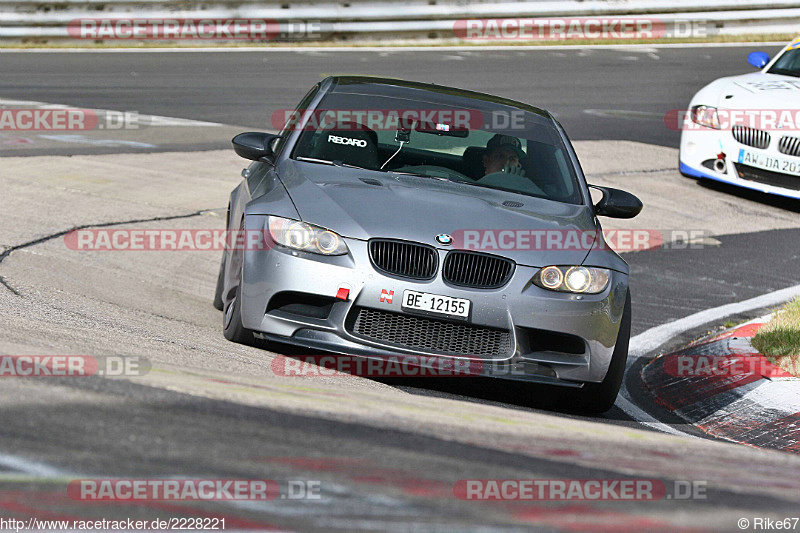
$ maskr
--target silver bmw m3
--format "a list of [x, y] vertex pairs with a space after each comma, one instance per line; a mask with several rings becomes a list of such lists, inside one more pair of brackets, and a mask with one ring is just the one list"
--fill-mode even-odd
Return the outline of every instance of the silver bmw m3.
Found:
[[295, 109], [286, 111], [280, 135], [252, 132], [237, 135], [232, 142], [238, 155], [253, 161], [230, 196], [227, 227], [243, 236], [223, 254], [214, 306], [223, 311], [224, 336], [233, 342], [252, 343], [256, 338], [369, 359], [413, 357], [420, 365], [431, 359], [480, 362], [481, 375], [569, 387], [577, 407], [590, 412], [604, 412], [613, 405], [623, 378], [630, 334], [631, 311], [627, 263], [605, 244], [598, 216], [631, 218], [643, 208], [637, 197], [620, 190], [597, 187], [602, 198], [594, 204], [574, 150], [560, 124], [545, 110], [504, 98], [432, 84], [367, 77], [329, 77], [314, 86]]

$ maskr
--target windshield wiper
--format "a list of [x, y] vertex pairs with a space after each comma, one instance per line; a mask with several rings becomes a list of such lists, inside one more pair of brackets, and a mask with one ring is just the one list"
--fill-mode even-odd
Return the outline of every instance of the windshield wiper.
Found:
[[301, 161], [309, 162], [334, 166], [341, 167], [360, 169], [365, 170], [374, 170], [345, 163], [339, 160], [334, 160], [334, 161], [322, 159], [306, 157], [304, 156], [299, 156], [294, 159]]
[[388, 172], [393, 173], [391, 174], [410, 176], [427, 178], [436, 179], [447, 179], [445, 178], [436, 177], [418, 173], [408, 172], [402, 171], [390, 170]]
[[426, 178], [435, 180], [461, 184], [470, 183], [462, 180], [453, 179], [445, 177], [439, 176], [433, 176], [429, 175], [403, 171], [389, 170], [388, 172], [392, 173], [392, 174], [409, 176]]

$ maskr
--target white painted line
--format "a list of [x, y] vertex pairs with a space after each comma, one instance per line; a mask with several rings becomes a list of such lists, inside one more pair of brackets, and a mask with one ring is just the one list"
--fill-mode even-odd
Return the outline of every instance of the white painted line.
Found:
[[0, 466], [11, 469], [18, 472], [37, 477], [68, 477], [67, 473], [56, 468], [43, 463], [38, 462], [22, 458], [17, 456], [0, 453]]
[[0, 98], [0, 106], [19, 107], [39, 107], [44, 104], [42, 102], [25, 100], [11, 99]]
[[141, 142], [116, 139], [106, 139], [90, 138], [80, 134], [62, 134], [44, 135], [40, 134], [39, 137], [48, 140], [73, 144], [80, 144], [96, 146], [111, 147], [122, 147], [120, 146], [139, 148], [145, 149], [150, 148], [157, 148], [158, 146], [153, 144]]
[[[190, 119], [142, 114], [135, 112], [135, 118], [143, 127], [216, 127], [223, 126], [223, 124]], [[0, 98], [0, 107], [19, 108], [62, 109], [75, 109], [77, 107], [60, 104], [54, 104], [45, 102]], [[91, 111], [93, 111], [99, 115], [109, 113], [123, 115], [123, 111], [89, 108], [85, 108]], [[125, 113], [134, 113], [129, 111]]]
[[[637, 359], [661, 346], [677, 335], [712, 321], [719, 320], [731, 315], [778, 304], [785, 302], [800, 294], [800, 284], [736, 303], [728, 304], [696, 313], [681, 319], [652, 328], [631, 338], [626, 373]], [[659, 421], [634, 404], [624, 380], [615, 405], [634, 420], [648, 427], [675, 435], [681, 435], [694, 438], [698, 437], [676, 429]]]
[[654, 49], [685, 48], [742, 47], [785, 46], [787, 42], [744, 42], [710, 43], [618, 44], [592, 45], [538, 45], [444, 46], [379, 46], [347, 47], [326, 46], [292, 47], [237, 47], [233, 48], [219, 47], [175, 48], [22, 48], [18, 49], [0, 48], [0, 54], [7, 53], [189, 53], [212, 52], [226, 53], [243, 52], [289, 52], [294, 53], [315, 52], [404, 52], [441, 51], [445, 52], [460, 51], [478, 52], [483, 51], [497, 51], [572, 50], [578, 51], [587, 50], [609, 50], [620, 49], [650, 51]]
[[142, 120], [147, 121], [147, 126], [166, 127], [194, 127], [198, 126], [209, 127], [220, 127], [224, 124], [176, 117], [169, 117], [154, 115], [139, 115], [139, 119]]
[[731, 315], [765, 307], [773, 306], [786, 302], [796, 296], [800, 296], [800, 284], [736, 303], [729, 304], [695, 313], [681, 319], [652, 328], [630, 339], [629, 360], [631, 364], [631, 358], [636, 359], [657, 348], [679, 334], [704, 324], [724, 318]]

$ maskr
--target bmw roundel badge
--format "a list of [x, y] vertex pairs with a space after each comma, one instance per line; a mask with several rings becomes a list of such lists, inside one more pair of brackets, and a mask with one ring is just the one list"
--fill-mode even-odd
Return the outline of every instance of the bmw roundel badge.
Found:
[[435, 237], [436, 241], [442, 245], [448, 246], [452, 244], [453, 240], [452, 236], [447, 234], [440, 234]]

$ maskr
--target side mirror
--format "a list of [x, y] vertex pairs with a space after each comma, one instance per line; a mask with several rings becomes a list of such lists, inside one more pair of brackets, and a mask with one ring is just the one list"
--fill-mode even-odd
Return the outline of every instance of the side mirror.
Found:
[[764, 67], [770, 61], [770, 57], [767, 53], [759, 51], [748, 53], [747, 59], [748, 63], [754, 67], [760, 69]]
[[236, 153], [243, 158], [255, 161], [273, 162], [272, 159], [274, 155], [273, 148], [273, 143], [281, 136], [273, 134], [258, 132], [247, 132], [236, 135], [231, 142]]
[[606, 216], [614, 218], [632, 218], [636, 216], [641, 212], [643, 205], [641, 201], [634, 195], [622, 190], [611, 188], [592, 185], [589, 186], [602, 192], [603, 196], [595, 205], [595, 214], [599, 216]]

